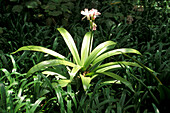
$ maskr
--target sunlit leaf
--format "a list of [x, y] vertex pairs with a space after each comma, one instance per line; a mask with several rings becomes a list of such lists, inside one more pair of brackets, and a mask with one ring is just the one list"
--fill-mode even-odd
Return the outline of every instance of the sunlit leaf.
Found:
[[68, 80], [58, 80], [59, 85], [62, 87], [65, 87], [72, 81]]
[[112, 47], [113, 49], [116, 44], [115, 42], [111, 41], [107, 41], [103, 43], [102, 43], [95, 48], [91, 53], [87, 59], [84, 64], [85, 69], [86, 68], [90, 65], [92, 61], [96, 59], [96, 57], [97, 57], [103, 53], [104, 52], [111, 49]]
[[97, 72], [103, 72], [108, 70], [113, 69], [121, 68], [127, 66], [134, 66], [142, 68], [140, 65], [134, 62], [130, 62], [120, 61], [118, 62], [112, 62], [103, 64], [97, 67], [94, 71], [97, 70]]
[[80, 59], [77, 48], [76, 47], [75, 43], [72, 37], [68, 31], [63, 28], [58, 28], [58, 30], [63, 37], [65, 42], [66, 42], [67, 45], [72, 54], [74, 59], [78, 65], [81, 65]]
[[62, 59], [66, 58], [64, 56], [52, 50], [39, 46], [24, 46], [20, 48], [16, 51], [10, 54], [15, 54], [17, 52], [26, 50], [31, 51], [36, 51], [46, 53], [58, 58]]
[[89, 88], [90, 84], [90, 83], [92, 79], [91, 77], [86, 77], [82, 75], [80, 75], [82, 81], [83, 87], [85, 91]]
[[35, 72], [40, 70], [45, 69], [48, 67], [53, 66], [62, 65], [74, 67], [76, 65], [74, 63], [67, 61], [63, 60], [59, 60], [55, 59], [53, 60], [51, 60], [43, 61], [34, 66], [27, 72], [27, 76], [29, 76], [29, 75], [34, 73]]
[[66, 77], [58, 73], [51, 71], [43, 71], [42, 74], [51, 75], [57, 76], [57, 78], [66, 79]]
[[77, 65], [74, 67], [73, 68], [70, 74], [70, 80], [72, 80], [77, 73], [82, 67], [78, 65]]
[[34, 113], [37, 108], [41, 102], [46, 98], [44, 97], [42, 97], [38, 99], [33, 105], [33, 106], [30, 111], [32, 113]]
[[91, 32], [87, 32], [89, 33], [85, 33], [87, 34], [85, 35], [82, 43], [81, 52], [81, 59], [82, 65], [83, 65], [87, 58], [89, 54], [90, 48], [90, 42]]
[[118, 49], [112, 50], [101, 55], [94, 60], [92, 64], [94, 65], [99, 62], [102, 61], [107, 58], [112, 56], [117, 55], [124, 53], [133, 53], [141, 55], [142, 54], [138, 51], [134, 49], [128, 48], [121, 48], [123, 49]]

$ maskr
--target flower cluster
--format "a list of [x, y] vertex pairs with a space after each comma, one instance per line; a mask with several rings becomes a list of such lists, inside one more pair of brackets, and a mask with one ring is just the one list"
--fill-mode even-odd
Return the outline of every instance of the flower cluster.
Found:
[[90, 29], [95, 30], [96, 30], [97, 25], [94, 23], [95, 18], [99, 15], [101, 15], [100, 11], [99, 13], [97, 9], [91, 9], [90, 11], [87, 9], [83, 9], [85, 10], [80, 12], [82, 13], [80, 14], [85, 15], [82, 19], [86, 18], [86, 16], [88, 21], [89, 19], [90, 23]]

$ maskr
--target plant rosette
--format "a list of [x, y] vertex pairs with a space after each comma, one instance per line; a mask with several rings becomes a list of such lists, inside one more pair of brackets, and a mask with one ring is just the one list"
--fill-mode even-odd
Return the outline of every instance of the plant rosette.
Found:
[[[50, 75], [56, 75], [58, 82], [61, 87], [64, 87], [71, 83], [75, 83], [76, 79], [74, 78], [80, 77], [85, 91], [90, 87], [90, 84], [91, 80], [100, 75], [106, 75], [114, 79], [113, 81], [116, 80], [124, 84], [133, 91], [135, 91], [134, 90], [131, 83], [122, 77], [112, 72], [111, 70], [114, 69], [131, 66], [134, 66], [142, 68], [139, 64], [134, 62], [118, 61], [114, 62], [102, 63], [106, 58], [117, 55], [129, 53], [133, 53], [136, 54], [141, 55], [141, 53], [135, 49], [129, 48], [114, 49], [116, 43], [112, 41], [107, 41], [100, 44], [95, 48], [92, 51], [93, 35], [92, 33], [94, 29], [95, 30], [97, 25], [95, 25], [94, 20], [95, 20], [97, 16], [101, 14], [95, 9], [88, 11], [88, 9], [85, 9], [85, 11], [81, 11], [81, 14], [85, 15], [90, 22], [90, 28], [92, 28], [91, 31], [86, 33], [83, 40], [81, 48], [81, 52], [79, 55], [77, 48], [73, 39], [69, 32], [65, 29], [63, 28], [59, 28], [57, 29], [60, 33], [62, 36], [72, 55], [72, 59], [69, 59], [55, 51], [39, 46], [25, 46], [20, 48], [16, 51], [11, 54], [14, 54], [20, 51], [26, 51], [24, 50], [42, 52], [53, 56], [57, 58], [44, 61], [41, 62], [33, 66], [27, 73], [27, 77], [29, 77], [33, 74], [38, 71], [42, 71], [43, 74]], [[68, 72], [69, 76], [69, 78], [62, 74], [58, 72], [46, 71], [47, 68], [52, 67], [56, 67], [60, 65], [64, 65]]]

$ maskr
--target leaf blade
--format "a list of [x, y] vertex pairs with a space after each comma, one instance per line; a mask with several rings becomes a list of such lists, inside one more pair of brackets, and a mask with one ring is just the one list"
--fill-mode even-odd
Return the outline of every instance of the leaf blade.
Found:
[[103, 74], [111, 77], [117, 80], [118, 80], [124, 84], [130, 89], [134, 92], [135, 92], [133, 88], [131, 83], [125, 79], [118, 75], [111, 72], [98, 72], [99, 74]]
[[118, 55], [124, 53], [135, 53], [140, 55], [142, 54], [138, 51], [134, 49], [128, 48], [120, 48], [122, 49], [117, 49], [109, 51], [103, 54], [97, 58], [93, 61], [92, 65], [94, 65], [99, 62], [111, 56]]
[[111, 62], [104, 64], [101, 65], [97, 67], [94, 71], [101, 72], [108, 71], [106, 70], [113, 69], [120, 68], [124, 66], [134, 66], [142, 68], [140, 65], [134, 62], [133, 62], [119, 61], [117, 62]]
[[62, 55], [54, 51], [44, 47], [38, 46], [24, 46], [20, 48], [16, 51], [10, 54], [14, 54], [20, 51], [29, 50], [30, 51], [34, 51], [46, 53], [58, 58], [63, 59], [64, 59], [66, 58]]
[[89, 54], [90, 44], [90, 42], [91, 32], [89, 32], [85, 34], [82, 44], [81, 51], [81, 59], [82, 65], [83, 65], [87, 58]]
[[90, 83], [92, 79], [91, 77], [86, 77], [82, 75], [80, 75], [82, 81], [83, 87], [83, 88], [85, 91], [89, 88], [90, 84]]
[[105, 42], [104, 42], [98, 45], [91, 53], [85, 62], [84, 67], [86, 68], [91, 64], [89, 63], [93, 62], [94, 59], [95, 61], [96, 57], [97, 57], [104, 52], [112, 48], [116, 45], [116, 43], [112, 41], [107, 41]]
[[76, 47], [75, 43], [72, 37], [68, 31], [63, 28], [57, 28], [57, 29], [63, 37], [63, 38], [67, 45], [69, 49], [73, 56], [73, 57], [77, 64], [81, 65], [80, 59], [77, 48]]
[[34, 104], [30, 111], [32, 113], [34, 113], [36, 109], [39, 105], [45, 98], [46, 97], [42, 97], [38, 99]]
[[29, 74], [33, 74], [33, 73], [42, 69], [44, 69], [51, 66], [64, 65], [73, 67], [76, 65], [73, 63], [68, 61], [56, 59], [51, 60], [43, 61], [34, 66], [27, 72], [27, 76], [31, 75]]

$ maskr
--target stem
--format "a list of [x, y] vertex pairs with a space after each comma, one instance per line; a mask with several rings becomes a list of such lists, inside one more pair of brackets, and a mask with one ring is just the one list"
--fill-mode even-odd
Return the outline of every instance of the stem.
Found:
[[89, 56], [92, 50], [93, 38], [93, 31], [92, 24], [90, 22], [91, 30], [90, 28], [91, 33], [90, 40], [90, 45], [89, 54]]

